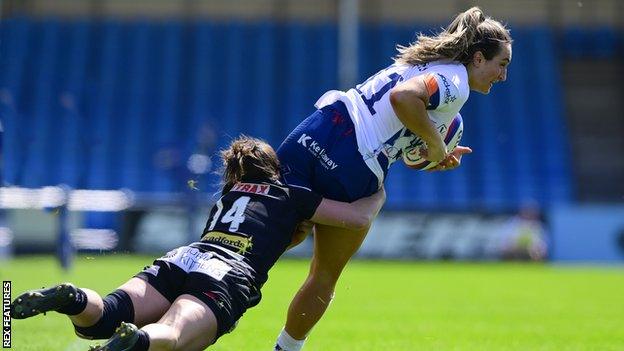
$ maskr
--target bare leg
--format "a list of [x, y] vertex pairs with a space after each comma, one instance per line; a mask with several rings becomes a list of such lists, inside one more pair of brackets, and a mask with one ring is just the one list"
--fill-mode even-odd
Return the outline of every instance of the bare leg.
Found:
[[[130, 297], [132, 301], [134, 309], [134, 324], [141, 326], [158, 320], [167, 310], [171, 305], [167, 299], [163, 296], [153, 287], [143, 280], [138, 278], [132, 278], [118, 289], [124, 290]], [[98, 322], [102, 316], [104, 304], [102, 298], [97, 292], [85, 288], [81, 288], [87, 296], [87, 305], [84, 311], [77, 315], [70, 315], [69, 317], [73, 324], [80, 327], [87, 327], [92, 326]]]
[[150, 336], [150, 346], [149, 351], [157, 351], [184, 350], [186, 351], [203, 350], [214, 342], [217, 331], [217, 323], [216, 318], [211, 310], [205, 304], [195, 297], [190, 295], [181, 295], [171, 306], [171, 307], [157, 323], [145, 325], [142, 329]]
[[103, 301], [100, 295], [96, 292], [92, 290], [84, 288], [81, 288], [82, 292], [83, 290], [87, 296], [87, 304], [85, 309], [80, 313], [76, 315], [68, 315], [73, 324], [80, 327], [88, 327], [94, 325], [101, 318], [103, 311]]
[[285, 329], [288, 334], [294, 338], [301, 340], [305, 338], [324, 313], [333, 297], [334, 288], [343, 269], [349, 260], [358, 249], [369, 230], [353, 231], [329, 226], [317, 225], [315, 229], [315, 242], [313, 259], [308, 277], [301, 288], [295, 296], [289, 307]]
[[134, 324], [140, 327], [149, 323], [153, 323], [161, 318], [171, 306], [171, 303], [152, 286], [142, 279], [136, 278], [131, 278], [129, 281], [122, 285], [119, 289], [124, 290], [130, 297], [134, 306]]

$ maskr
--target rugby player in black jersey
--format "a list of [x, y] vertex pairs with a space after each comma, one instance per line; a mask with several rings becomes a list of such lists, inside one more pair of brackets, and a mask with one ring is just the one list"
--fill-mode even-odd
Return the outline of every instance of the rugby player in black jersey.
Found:
[[325, 199], [306, 188], [282, 185], [279, 180], [279, 162], [274, 150], [264, 141], [244, 136], [233, 141], [229, 147], [221, 152], [224, 167], [222, 196], [212, 208], [200, 241], [173, 250], [155, 261], [112, 293], [103, 298], [94, 291], [65, 283], [51, 288], [27, 291], [15, 299], [11, 305], [11, 317], [22, 320], [51, 310], [68, 315], [78, 336], [90, 339], [108, 339], [103, 345], [91, 347], [91, 350], [109, 351], [162, 350], [203, 350], [234, 328], [237, 321], [247, 309], [258, 304], [261, 298], [261, 289], [267, 278], [267, 273], [285, 250], [303, 240], [313, 222], [345, 228], [359, 229], [368, 227], [385, 201], [385, 193], [383, 189], [369, 197], [349, 203]]

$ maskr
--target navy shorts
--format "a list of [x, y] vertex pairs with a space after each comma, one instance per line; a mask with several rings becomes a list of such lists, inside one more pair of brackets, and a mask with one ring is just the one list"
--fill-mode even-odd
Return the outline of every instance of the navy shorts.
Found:
[[164, 256], [154, 261], [152, 266], [147, 267], [135, 276], [146, 281], [172, 303], [180, 296], [186, 294], [192, 295], [207, 305], [217, 318], [217, 335], [215, 340], [234, 329], [238, 321], [247, 309], [257, 305], [262, 297], [260, 291], [252, 284], [252, 280], [247, 271], [238, 267], [240, 262], [222, 256], [216, 253], [191, 246], [184, 246], [172, 250]]
[[325, 197], [334, 200], [351, 202], [374, 193], [378, 190], [378, 179], [367, 166], [358, 150], [357, 142], [353, 123], [344, 104], [338, 101], [315, 112], [299, 124], [279, 147], [277, 152], [282, 168], [282, 177], [284, 182], [291, 185], [304, 186]]

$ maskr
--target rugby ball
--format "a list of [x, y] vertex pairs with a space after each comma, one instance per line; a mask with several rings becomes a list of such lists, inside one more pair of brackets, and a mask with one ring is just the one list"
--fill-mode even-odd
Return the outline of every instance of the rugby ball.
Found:
[[[452, 151], [459, 145], [463, 132], [463, 121], [461, 115], [458, 113], [449, 123], [445, 123], [437, 126], [440, 133], [444, 139], [448, 152]], [[426, 143], [422, 142], [420, 147], [415, 147], [409, 150], [404, 150], [402, 157], [404, 162], [408, 167], [419, 170], [426, 170], [434, 167], [439, 163], [435, 162], [431, 162], [427, 160], [420, 155], [420, 151], [422, 147], [426, 147]]]

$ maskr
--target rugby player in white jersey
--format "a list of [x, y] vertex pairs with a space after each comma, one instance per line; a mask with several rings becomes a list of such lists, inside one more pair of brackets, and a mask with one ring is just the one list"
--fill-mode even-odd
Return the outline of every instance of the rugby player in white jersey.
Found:
[[[493, 84], [506, 79], [508, 66], [511, 61], [511, 39], [509, 31], [501, 23], [487, 16], [476, 6], [455, 17], [448, 27], [435, 36], [419, 35], [417, 41], [406, 47], [400, 46], [394, 63], [347, 92], [329, 91], [320, 98], [315, 106], [319, 109], [307, 118], [287, 137], [278, 150], [285, 183], [308, 187], [325, 197], [341, 201], [353, 201], [371, 194], [381, 187], [391, 164], [400, 159], [403, 153], [419, 147], [420, 139], [426, 143], [425, 159], [440, 163], [433, 170], [446, 170], [458, 167], [464, 154], [472, 151], [467, 147], [459, 146], [449, 153], [443, 140], [432, 121], [449, 122], [457, 115], [469, 96], [470, 90], [488, 94]], [[285, 326], [278, 337], [274, 350], [298, 351], [302, 348], [306, 337], [325, 311], [333, 297], [334, 288], [345, 265], [360, 246], [369, 228], [356, 231], [315, 224], [314, 254], [309, 275], [290, 305]]]

